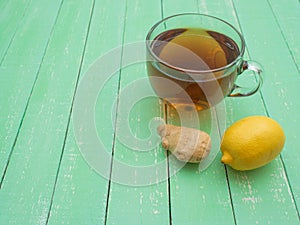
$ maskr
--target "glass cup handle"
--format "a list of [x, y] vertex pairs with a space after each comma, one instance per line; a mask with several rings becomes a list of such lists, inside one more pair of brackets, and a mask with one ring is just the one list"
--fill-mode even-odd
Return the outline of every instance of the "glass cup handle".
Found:
[[243, 61], [241, 65], [239, 72], [238, 70], [238, 75], [241, 75], [245, 70], [249, 70], [254, 72], [257, 82], [256, 86], [251, 88], [247, 87], [242, 87], [236, 84], [235, 83], [231, 93], [230, 92], [229, 97], [238, 97], [249, 96], [257, 92], [261, 87], [263, 82], [262, 75], [262, 66], [258, 63], [254, 61]]

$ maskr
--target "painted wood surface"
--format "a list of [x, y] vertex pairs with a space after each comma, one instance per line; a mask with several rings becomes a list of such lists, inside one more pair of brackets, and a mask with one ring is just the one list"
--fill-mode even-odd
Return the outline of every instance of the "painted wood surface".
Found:
[[[298, 112], [300, 108], [298, 99], [300, 84], [299, 30], [300, 4], [297, 0], [240, 1], [236, 0], [157, 0], [153, 1], [139, 0], [116, 1], [102, 0], [47, 1], [43, 0], [0, 1], [0, 224], [210, 224], [300, 224], [300, 197]], [[154, 128], [164, 119], [167, 123], [179, 124], [178, 114], [153, 95], [147, 79], [147, 72], [141, 47], [149, 28], [157, 21], [170, 15], [184, 12], [197, 12], [217, 16], [231, 23], [244, 35], [247, 47], [245, 58], [259, 61], [264, 67], [264, 85], [260, 92], [248, 98], [227, 98], [223, 104], [213, 109], [199, 113], [201, 122], [192, 125], [211, 133], [214, 141], [213, 147], [217, 153], [216, 158], [206, 170], [200, 172], [198, 164], [188, 164], [177, 171], [178, 162], [162, 149]], [[221, 164], [218, 146], [224, 129], [243, 117], [260, 114], [272, 117], [282, 125], [288, 138], [282, 154], [268, 165], [253, 171], [239, 172]], [[97, 137], [102, 141], [108, 161], [98, 164], [93, 159], [93, 152], [83, 152], [84, 145], [77, 134], [88, 128], [76, 121], [80, 112], [84, 118], [85, 109], [78, 109], [77, 99], [82, 86], [97, 63], [107, 59], [106, 64], [100, 66], [90, 83], [90, 93], [98, 94], [94, 107], [94, 118], [86, 117], [87, 121], [94, 121]], [[104, 87], [93, 92], [97, 84], [114, 65], [120, 68], [109, 75]]]

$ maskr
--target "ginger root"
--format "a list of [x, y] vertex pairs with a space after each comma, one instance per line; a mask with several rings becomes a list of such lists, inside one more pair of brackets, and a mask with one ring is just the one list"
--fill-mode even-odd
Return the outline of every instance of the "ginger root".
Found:
[[176, 126], [167, 124], [158, 126], [157, 131], [161, 138], [163, 148], [170, 151], [177, 159], [181, 161], [195, 163], [199, 163], [203, 159], [208, 156], [211, 148], [211, 139], [209, 135], [203, 131], [191, 128]]

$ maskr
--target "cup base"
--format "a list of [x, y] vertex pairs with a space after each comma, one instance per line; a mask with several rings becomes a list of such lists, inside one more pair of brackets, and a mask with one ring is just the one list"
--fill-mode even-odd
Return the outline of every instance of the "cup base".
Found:
[[202, 111], [210, 108], [210, 106], [207, 102], [203, 101], [199, 101], [196, 103], [190, 103], [183, 102], [177, 99], [165, 99], [164, 101], [170, 106], [176, 110], [177, 111], [191, 111], [195, 110], [198, 111]]

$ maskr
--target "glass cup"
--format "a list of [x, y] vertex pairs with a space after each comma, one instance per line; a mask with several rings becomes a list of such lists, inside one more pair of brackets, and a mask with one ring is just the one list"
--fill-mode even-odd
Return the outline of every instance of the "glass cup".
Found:
[[[212, 16], [194, 13], [186, 13], [170, 16], [158, 22], [151, 28], [146, 37], [147, 55], [147, 67], [149, 79], [154, 90], [158, 96], [177, 109], [188, 109], [193, 106], [199, 111], [212, 107], [220, 102], [226, 97], [248, 96], [257, 92], [262, 84], [262, 67], [256, 62], [249, 60], [244, 60], [245, 44], [244, 38], [238, 30], [226, 21]], [[253, 87], [240, 87], [235, 83], [237, 79], [245, 70], [253, 71], [255, 77], [257, 82]], [[243, 76], [251, 75], [247, 73]]]

